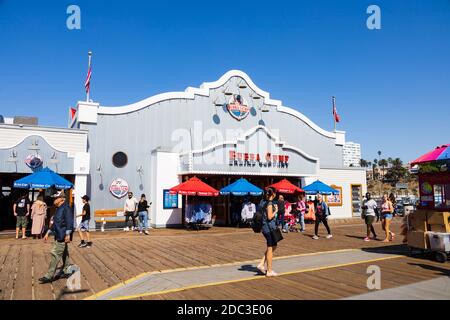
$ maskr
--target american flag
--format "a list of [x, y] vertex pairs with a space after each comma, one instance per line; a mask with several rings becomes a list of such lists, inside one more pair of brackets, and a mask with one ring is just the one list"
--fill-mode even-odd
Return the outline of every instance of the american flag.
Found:
[[340, 117], [337, 112], [335, 100], [335, 97], [333, 97], [333, 114], [335, 122], [339, 123], [340, 121]]
[[86, 93], [90, 92], [90, 88], [91, 74], [91, 65], [89, 64], [88, 72], [87, 75], [86, 79], [85, 84]]

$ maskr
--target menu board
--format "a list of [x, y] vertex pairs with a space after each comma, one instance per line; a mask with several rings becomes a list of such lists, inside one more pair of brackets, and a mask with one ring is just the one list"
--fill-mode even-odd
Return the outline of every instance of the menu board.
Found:
[[164, 190], [163, 191], [163, 201], [164, 201], [163, 205], [163, 209], [174, 209], [178, 208], [178, 194], [172, 194], [171, 195], [170, 190], [166, 189]]

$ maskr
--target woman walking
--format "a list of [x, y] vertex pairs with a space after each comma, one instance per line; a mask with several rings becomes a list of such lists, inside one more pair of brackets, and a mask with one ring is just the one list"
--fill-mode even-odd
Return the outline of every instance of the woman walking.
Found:
[[272, 264], [273, 254], [277, 247], [277, 242], [280, 241], [281, 233], [277, 225], [276, 218], [277, 220], [277, 209], [274, 203], [274, 200], [276, 195], [274, 189], [268, 188], [265, 195], [266, 201], [262, 205], [263, 215], [263, 219], [262, 232], [266, 240], [267, 248], [265, 253], [260, 263], [257, 267], [260, 271], [268, 277], [273, 277], [279, 275], [272, 270]]
[[139, 232], [141, 235], [143, 231], [146, 235], [150, 234], [148, 232], [148, 209], [149, 207], [145, 194], [142, 194], [140, 200], [138, 204], [139, 227]]
[[394, 208], [393, 207], [392, 203], [389, 199], [386, 193], [384, 196], [383, 194], [383, 200], [381, 208], [382, 210], [382, 225], [383, 229], [386, 233], [386, 238], [382, 241], [384, 242], [388, 242], [394, 240], [395, 234], [390, 231], [390, 224], [393, 217]]
[[42, 197], [40, 195], [35, 202], [33, 204], [31, 208], [31, 212], [32, 226], [31, 233], [34, 239], [38, 238], [39, 239], [41, 238], [44, 231], [44, 227], [47, 214], [47, 206]]

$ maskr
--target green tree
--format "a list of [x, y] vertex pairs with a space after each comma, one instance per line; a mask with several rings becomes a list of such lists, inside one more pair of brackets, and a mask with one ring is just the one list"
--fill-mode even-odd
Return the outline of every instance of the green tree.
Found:
[[385, 169], [388, 165], [388, 161], [386, 159], [383, 159], [379, 160], [378, 164], [382, 169], [382, 176], [381, 178], [383, 181], [384, 177]]
[[408, 179], [408, 175], [409, 175], [408, 171], [403, 165], [403, 163], [400, 158], [397, 158], [392, 160], [392, 165], [387, 171], [385, 178], [388, 181], [393, 185], [401, 181], [405, 181]]

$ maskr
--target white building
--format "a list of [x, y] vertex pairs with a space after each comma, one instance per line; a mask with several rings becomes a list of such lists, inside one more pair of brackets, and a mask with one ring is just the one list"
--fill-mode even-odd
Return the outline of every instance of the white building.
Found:
[[346, 142], [344, 146], [343, 147], [343, 156], [344, 166], [347, 167], [360, 167], [361, 152], [361, 148], [360, 144], [352, 142]]

